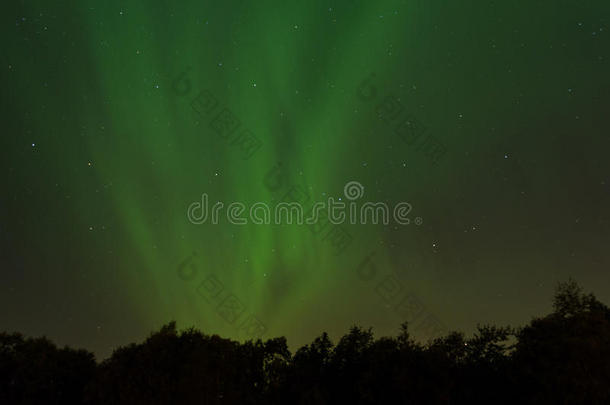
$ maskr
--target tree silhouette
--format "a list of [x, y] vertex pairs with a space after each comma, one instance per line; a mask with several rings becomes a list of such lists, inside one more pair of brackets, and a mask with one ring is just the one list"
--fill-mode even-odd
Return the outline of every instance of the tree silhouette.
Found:
[[67, 348], [59, 349], [46, 338], [26, 338], [17, 333], [0, 333], [0, 404], [130, 404], [302, 404], [462, 404], [483, 403], [506, 404], [610, 404], [610, 309], [591, 294], [585, 294], [574, 280], [558, 284], [553, 301], [553, 312], [516, 329], [507, 326], [479, 325], [473, 336], [466, 338], [462, 332], [453, 332], [425, 343], [416, 342], [410, 336], [408, 323], [403, 323], [396, 337], [375, 338], [371, 329], [354, 326], [334, 345], [326, 332], [291, 354], [285, 338], [239, 342], [203, 333], [193, 328], [178, 331], [175, 321], [166, 324], [144, 341], [117, 348], [109, 358], [97, 364], [91, 352]]
[[67, 348], [59, 349], [45, 337], [37, 338], [25, 338], [20, 334], [16, 333], [10, 334], [0, 332], [0, 404], [77, 404], [82, 403], [84, 388], [94, 377], [96, 366], [94, 355], [86, 351]]
[[573, 279], [558, 286], [553, 303], [554, 312], [542, 318], [537, 318], [519, 331], [513, 361], [520, 376], [524, 395], [536, 401], [550, 401], [554, 403], [606, 403], [610, 398], [610, 309], [590, 294], [585, 295]]

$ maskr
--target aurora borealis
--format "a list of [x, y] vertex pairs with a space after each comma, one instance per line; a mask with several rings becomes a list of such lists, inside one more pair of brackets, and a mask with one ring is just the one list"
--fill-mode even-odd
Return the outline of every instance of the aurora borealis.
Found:
[[[169, 320], [235, 339], [284, 335], [295, 348], [325, 331], [336, 338], [354, 324], [373, 327], [377, 335], [395, 334], [401, 322], [411, 317], [416, 337], [429, 338], [430, 326], [470, 333], [477, 323], [519, 324], [547, 311], [555, 283], [571, 275], [604, 302], [610, 301], [609, 216], [610, 196], [609, 119], [610, 93], [610, 4], [606, 1], [477, 2], [373, 1], [182, 1], [122, 2], [112, 1], [11, 1], [2, 4], [2, 95], [0, 233], [0, 329], [48, 336], [59, 343], [88, 348], [104, 359], [116, 346], [140, 339]], [[187, 217], [187, 207], [206, 193], [212, 201], [273, 204], [285, 200], [312, 202], [344, 197], [344, 185], [353, 180], [364, 186], [363, 200], [411, 204], [410, 225], [348, 224], [326, 228], [292, 224], [192, 224]]]

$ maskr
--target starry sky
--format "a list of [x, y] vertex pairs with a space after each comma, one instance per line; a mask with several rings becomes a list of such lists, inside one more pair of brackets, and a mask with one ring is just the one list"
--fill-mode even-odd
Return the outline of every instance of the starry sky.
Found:
[[[293, 350], [327, 330], [334, 340], [355, 324], [373, 327], [377, 335], [395, 335], [401, 322], [409, 321], [414, 335], [422, 341], [454, 329], [471, 333], [478, 322], [520, 325], [549, 311], [554, 285], [572, 276], [604, 302], [610, 302], [609, 263], [610, 147], [610, 3], [606, 1], [474, 1], [446, 2], [417, 0], [343, 1], [71, 1], [36, 1], [3, 1], [1, 8], [0, 264], [0, 330], [17, 331], [94, 351], [100, 360], [110, 355], [114, 347], [142, 339], [168, 321], [241, 340], [286, 335]], [[186, 209], [206, 192], [211, 201], [273, 204], [282, 201], [312, 202], [344, 197], [344, 185], [355, 180], [363, 186], [363, 201], [411, 204], [410, 224], [270, 224], [190, 223]]]

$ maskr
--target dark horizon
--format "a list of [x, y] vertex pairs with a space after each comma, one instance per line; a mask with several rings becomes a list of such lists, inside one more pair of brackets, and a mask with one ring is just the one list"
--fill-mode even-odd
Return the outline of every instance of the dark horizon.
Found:
[[375, 338], [372, 329], [354, 326], [336, 342], [323, 332], [311, 342], [292, 353], [284, 336], [242, 343], [203, 333], [192, 327], [178, 331], [176, 322], [167, 323], [141, 343], [133, 343], [117, 348], [109, 359], [96, 363], [93, 353], [66, 347], [61, 350], [45, 338], [24, 338], [18, 333], [0, 333], [0, 402], [10, 404], [155, 404], [203, 403], [208, 404], [276, 404], [297, 403], [332, 404], [339, 403], [362, 404], [400, 403], [461, 404], [482, 403], [511, 404], [606, 404], [610, 398], [610, 308], [591, 294], [586, 294], [573, 279], [558, 285], [553, 300], [553, 313], [537, 318], [522, 327], [479, 325], [475, 334], [469, 338], [458, 332], [451, 332], [422, 344], [413, 339], [406, 321], [395, 337]]
[[58, 346], [83, 347], [98, 359], [109, 359], [117, 347], [143, 341], [170, 321], [238, 343], [284, 337], [292, 353], [312, 343], [323, 330], [336, 343], [355, 325], [374, 328], [375, 336], [396, 336], [398, 325], [408, 324], [410, 338], [424, 346], [456, 330], [468, 339], [480, 332], [477, 325], [529, 325], [534, 317], [552, 313], [554, 286], [572, 277], [601, 302], [610, 304], [610, 114], [610, 1], [520, 1], [328, 0], [251, 2], [195, 0], [155, 2], [68, 0], [56, 4], [41, 0], [15, 0], [0, 4], [0, 309], [0, 331], [17, 331], [25, 336], [46, 336]]
[[[130, 341], [120, 342], [115, 346], [110, 348], [108, 356], [102, 357], [98, 356], [93, 349], [78, 345], [74, 345], [56, 342], [53, 337], [43, 333], [38, 335], [31, 335], [15, 330], [5, 330], [0, 332], [7, 334], [16, 333], [26, 339], [47, 339], [57, 345], [58, 348], [67, 347], [77, 350], [83, 350], [93, 354], [97, 363], [102, 363], [110, 359], [114, 352], [131, 344], [140, 344], [150, 337], [150, 331], [142, 337]], [[493, 322], [478, 322], [473, 333], [467, 333], [462, 330], [456, 329], [440, 331], [436, 329], [432, 324], [430, 328], [434, 331], [434, 336], [424, 339], [419, 338], [414, 332], [412, 324], [409, 328], [409, 335], [411, 340], [415, 343], [423, 346], [428, 345], [433, 341], [437, 339], [446, 337], [450, 334], [458, 333], [466, 338], [471, 338], [479, 331], [478, 326], [487, 326], [485, 325], [504, 327], [518, 330], [521, 326], [510, 324], [505, 324], [499, 325]], [[170, 320], [153, 329], [156, 331], [166, 328], [172, 324], [176, 331], [196, 330], [206, 335], [213, 336], [241, 343], [248, 341], [255, 341], [260, 339], [264, 341], [268, 339], [285, 338], [282, 336], [270, 336], [266, 337], [258, 336], [253, 336], [248, 339], [236, 339], [211, 331], [202, 330], [193, 325], [179, 325], [176, 320]], [[395, 326], [395, 333], [386, 335], [377, 335], [373, 326], [356, 323], [351, 324], [343, 333], [336, 336], [331, 335], [326, 331], [322, 331], [321, 333], [327, 335], [331, 341], [336, 342], [348, 331], [355, 327], [364, 330], [371, 331], [376, 338], [382, 338], [397, 336], [401, 331], [404, 324], [410, 324], [406, 319]], [[560, 282], [554, 286], [555, 296], [557, 293], [557, 289], [563, 285], [574, 285], [581, 293], [584, 289], [575, 278], [570, 277], [567, 281]], [[312, 342], [306, 342], [302, 345], [287, 341], [287, 348], [293, 353]], [[528, 322], [542, 318], [546, 315], [540, 314], [532, 314]], [[548, 313], [552, 313], [553, 305], [549, 295]], [[322, 335], [318, 332], [312, 340]], [[597, 294], [591, 292], [590, 294], [597, 297]]]

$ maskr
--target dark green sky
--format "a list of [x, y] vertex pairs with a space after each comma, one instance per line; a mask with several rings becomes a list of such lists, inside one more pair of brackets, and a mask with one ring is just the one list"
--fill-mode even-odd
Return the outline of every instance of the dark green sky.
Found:
[[[554, 283], [571, 275], [605, 302], [610, 301], [609, 263], [610, 143], [610, 4], [606, 1], [483, 2], [387, 1], [180, 1], [122, 2], [112, 1], [6, 1], [0, 7], [1, 23], [0, 252], [0, 329], [48, 336], [59, 343], [85, 347], [105, 358], [115, 346], [138, 340], [173, 318], [182, 327], [194, 325], [206, 332], [244, 339], [264, 330], [264, 337], [286, 335], [294, 349], [326, 330], [335, 338], [355, 323], [373, 327], [378, 335], [395, 334], [402, 320], [411, 320], [415, 335], [423, 340], [446, 328], [470, 332], [478, 321], [518, 325], [549, 310]], [[412, 204], [411, 225], [343, 224], [319, 232], [305, 225], [193, 224], [187, 220], [187, 207], [206, 193], [212, 201], [274, 204], [300, 189], [310, 202], [342, 197], [345, 183], [355, 180], [364, 186], [363, 201]], [[232, 135], [219, 132], [216, 119], [224, 110], [239, 126]], [[338, 252], [332, 239], [339, 231], [348, 234], [351, 242]]]

